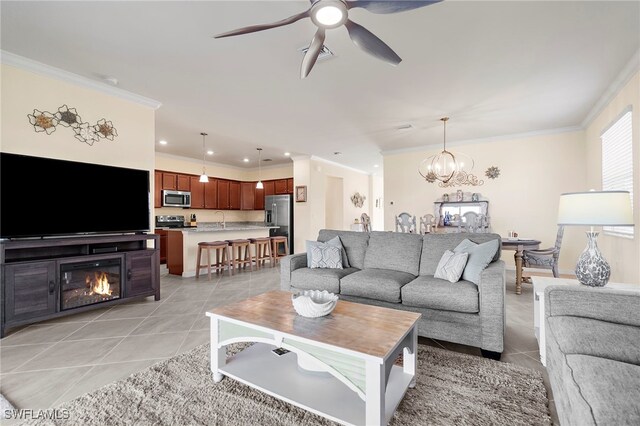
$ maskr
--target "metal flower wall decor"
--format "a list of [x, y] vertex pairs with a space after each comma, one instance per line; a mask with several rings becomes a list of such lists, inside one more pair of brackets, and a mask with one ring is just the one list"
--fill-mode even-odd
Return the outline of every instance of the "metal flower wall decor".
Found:
[[500, 174], [500, 170], [499, 168], [495, 166], [491, 166], [486, 170], [485, 174], [488, 178], [492, 179], [496, 179]]
[[74, 133], [74, 137], [80, 141], [86, 143], [90, 146], [101, 139], [106, 139], [112, 141], [118, 136], [117, 131], [112, 122], [103, 118], [97, 121], [95, 125], [83, 121], [75, 108], [70, 108], [65, 104], [58, 108], [57, 112], [53, 114], [49, 112], [34, 109], [33, 113], [27, 115], [30, 123], [36, 132], [44, 132], [48, 135], [54, 132], [59, 124], [72, 129]]

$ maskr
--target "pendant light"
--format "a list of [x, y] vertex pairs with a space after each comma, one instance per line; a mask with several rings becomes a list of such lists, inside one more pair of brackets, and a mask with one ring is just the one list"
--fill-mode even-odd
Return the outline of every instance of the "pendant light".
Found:
[[206, 176], [205, 163], [205, 153], [206, 155], [205, 146], [205, 138], [208, 134], [203, 132], [199, 134], [201, 134], [203, 138], [203, 145], [202, 149], [203, 161], [203, 170], [202, 174], [199, 179], [199, 182], [204, 183], [208, 183], [209, 179], [207, 175]]
[[421, 164], [419, 168], [419, 174], [429, 182], [433, 182], [437, 180], [445, 183], [449, 182], [459, 169], [455, 156], [451, 152], [446, 150], [446, 124], [449, 119], [447, 116], [440, 119], [443, 123], [444, 134], [443, 139], [443, 150], [439, 153], [426, 158]]
[[259, 180], [256, 185], [256, 189], [263, 189], [264, 187], [264, 186], [261, 180], [261, 154], [262, 148], [257, 148], [257, 150], [259, 154], [259, 159], [258, 163], [259, 167]]

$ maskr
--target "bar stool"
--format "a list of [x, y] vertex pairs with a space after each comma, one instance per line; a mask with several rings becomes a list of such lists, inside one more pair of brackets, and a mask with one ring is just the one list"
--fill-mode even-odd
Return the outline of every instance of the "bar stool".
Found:
[[[231, 271], [226, 241], [217, 241], [213, 242], [202, 242], [198, 243], [198, 249], [196, 267], [196, 278], [199, 278], [200, 273], [200, 269], [206, 266], [208, 271], [208, 279], [211, 280], [211, 269], [213, 268], [217, 274], [221, 272], [224, 273], [225, 265], [229, 271]], [[207, 264], [205, 265], [201, 263], [202, 251], [206, 251], [207, 255]], [[211, 251], [215, 250], [215, 263], [212, 265], [211, 258]]]
[[258, 238], [249, 238], [250, 243], [254, 246], [254, 254], [253, 259], [255, 262], [258, 269], [262, 266], [264, 266], [266, 260], [270, 261], [271, 266], [273, 266], [272, 253], [271, 248], [270, 237], [260, 237]]
[[252, 271], [252, 263], [250, 251], [250, 241], [247, 239], [236, 239], [234, 240], [226, 240], [230, 249], [230, 259], [233, 266], [234, 272], [241, 266], [244, 268], [246, 268], [247, 263]]
[[[289, 254], [288, 238], [285, 236], [276, 236], [274, 237], [270, 237], [271, 243], [272, 262], [274, 266], [278, 263], [280, 258], [284, 257]], [[279, 255], [279, 248], [280, 244], [283, 244], [284, 251], [284, 255]]]

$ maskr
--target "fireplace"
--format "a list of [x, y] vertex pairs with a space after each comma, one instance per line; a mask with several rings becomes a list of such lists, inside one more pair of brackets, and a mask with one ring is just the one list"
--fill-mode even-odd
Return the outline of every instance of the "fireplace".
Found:
[[121, 298], [121, 291], [122, 258], [111, 258], [89, 262], [67, 263], [60, 265], [61, 299], [61, 309], [65, 310]]

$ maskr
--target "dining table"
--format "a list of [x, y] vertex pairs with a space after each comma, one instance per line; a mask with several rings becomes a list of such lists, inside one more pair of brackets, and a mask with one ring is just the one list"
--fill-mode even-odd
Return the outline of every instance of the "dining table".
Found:
[[522, 284], [524, 282], [531, 283], [530, 277], [523, 277], [523, 253], [525, 249], [530, 250], [535, 250], [540, 248], [541, 241], [533, 239], [515, 238], [502, 238], [502, 250], [515, 250], [514, 256], [516, 272], [516, 289], [515, 293], [519, 295], [521, 294]]

